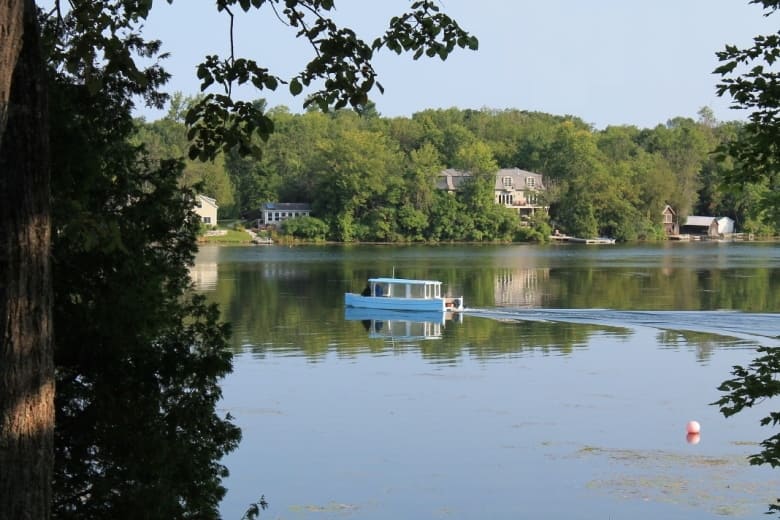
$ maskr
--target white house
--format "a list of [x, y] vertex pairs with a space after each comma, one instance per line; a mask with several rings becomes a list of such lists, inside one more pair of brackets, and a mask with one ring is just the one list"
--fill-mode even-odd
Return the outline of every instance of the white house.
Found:
[[264, 203], [261, 207], [261, 215], [258, 220], [258, 224], [265, 225], [278, 226], [284, 221], [290, 218], [295, 218], [305, 216], [310, 216], [311, 210], [310, 204], [304, 203], [280, 203], [274, 202], [272, 203]]
[[718, 226], [718, 233], [721, 235], [729, 235], [735, 233], [735, 221], [728, 217], [721, 217], [717, 218]]
[[199, 194], [196, 198], [196, 203], [194, 211], [197, 215], [199, 215], [203, 223], [209, 225], [217, 225], [218, 206], [215, 199]]

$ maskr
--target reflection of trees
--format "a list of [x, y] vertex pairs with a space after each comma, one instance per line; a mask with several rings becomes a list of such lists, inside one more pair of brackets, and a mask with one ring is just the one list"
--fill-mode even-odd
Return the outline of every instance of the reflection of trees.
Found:
[[710, 361], [712, 355], [715, 350], [721, 347], [734, 345], [738, 341], [733, 338], [712, 333], [692, 331], [663, 330], [659, 332], [657, 336], [658, 343], [664, 347], [677, 349], [694, 346], [696, 350], [696, 358], [698, 362], [703, 363]]
[[545, 302], [545, 307], [580, 308], [601, 308], [647, 310], [669, 309], [678, 310], [710, 310], [727, 309], [757, 312], [776, 312], [780, 305], [779, 280], [774, 272], [766, 268], [756, 268], [724, 271], [716, 269], [699, 269], [692, 275], [690, 271], [684, 269], [665, 271], [652, 268], [585, 268], [552, 269], [550, 273], [550, 287], [545, 292], [549, 297]]
[[[334, 275], [330, 267], [301, 264], [283, 270], [273, 265], [254, 264], [239, 266], [227, 264], [220, 267], [220, 288], [209, 296], [217, 298], [227, 321], [239, 325], [234, 332], [233, 349], [237, 352], [248, 350], [256, 353], [294, 351], [316, 361], [332, 351], [344, 357], [368, 352], [381, 353], [408, 346], [381, 339], [370, 339], [361, 321], [344, 321], [343, 291], [361, 287], [368, 274], [358, 269], [346, 269], [352, 273], [345, 284], [333, 282], [342, 275]], [[610, 328], [592, 325], [513, 321], [503, 322], [466, 316], [464, 323], [448, 322], [442, 327], [443, 341], [419, 341], [416, 346], [427, 360], [454, 361], [464, 356], [485, 359], [517, 354], [527, 351], [547, 353], [571, 353], [577, 346], [586, 345], [594, 332], [602, 333]], [[486, 283], [492, 297], [495, 286]]]
[[498, 321], [484, 318], [466, 317], [463, 324], [455, 327], [448, 326], [444, 332], [445, 342], [427, 343], [420, 346], [423, 357], [430, 360], [443, 361], [455, 361], [464, 357], [480, 360], [486, 360], [532, 353], [549, 354], [572, 354], [576, 348], [586, 346], [594, 334], [614, 331], [612, 329], [597, 325], [527, 321]]

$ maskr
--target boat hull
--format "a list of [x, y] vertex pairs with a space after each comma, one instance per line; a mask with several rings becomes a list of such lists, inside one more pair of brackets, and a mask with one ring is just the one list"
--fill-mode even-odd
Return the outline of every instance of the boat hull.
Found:
[[[409, 298], [378, 296], [363, 296], [359, 294], [351, 293], [345, 293], [345, 306], [358, 308], [392, 310], [418, 311], [439, 312], [458, 310], [462, 310], [462, 299], [436, 298]], [[449, 299], [450, 305], [447, 304]]]

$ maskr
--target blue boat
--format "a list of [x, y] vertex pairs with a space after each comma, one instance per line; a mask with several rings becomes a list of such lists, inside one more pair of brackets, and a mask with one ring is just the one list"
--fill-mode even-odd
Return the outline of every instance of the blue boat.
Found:
[[379, 277], [381, 278], [370, 278], [365, 289], [361, 294], [351, 293], [345, 293], [345, 306], [358, 308], [415, 311], [442, 312], [455, 312], [462, 311], [464, 307], [462, 297], [451, 297], [443, 296], [441, 289], [442, 283], [438, 281]]

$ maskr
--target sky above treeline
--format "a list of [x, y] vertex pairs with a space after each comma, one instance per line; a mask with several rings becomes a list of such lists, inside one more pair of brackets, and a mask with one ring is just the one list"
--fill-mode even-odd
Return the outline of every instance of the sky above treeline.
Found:
[[[717, 76], [711, 72], [719, 65], [715, 53], [728, 44], [748, 47], [755, 35], [777, 32], [780, 14], [764, 18], [762, 7], [743, 0], [483, 0], [441, 0], [442, 9], [480, 39], [479, 51], [458, 50], [443, 63], [439, 58], [414, 60], [383, 50], [374, 61], [386, 93], [375, 92], [372, 98], [380, 114], [387, 117], [406, 116], [429, 108], [492, 109], [515, 109], [577, 116], [598, 129], [615, 124], [650, 128], [678, 116], [696, 118], [700, 107], [709, 106], [720, 121], [743, 120], [746, 114], [730, 109], [730, 99], [716, 96]], [[172, 54], [163, 65], [173, 76], [166, 90], [192, 96], [200, 91], [195, 66], [208, 54], [229, 55], [229, 18], [217, 12], [213, 1], [176, 0], [172, 5], [157, 1], [144, 30], [145, 37], [163, 40], [163, 50]], [[310, 46], [295, 38], [295, 29], [283, 25], [268, 9], [259, 12], [237, 13], [235, 24], [235, 55], [251, 57], [284, 79], [296, 74], [312, 56]], [[352, 28], [368, 42], [383, 32], [389, 19], [409, 8], [409, 0], [335, 0], [334, 21]], [[286, 105], [294, 112], [302, 111], [303, 96], [292, 97], [284, 84], [274, 92], [243, 88], [237, 94], [245, 99], [265, 98], [271, 106]], [[136, 114], [154, 121], [165, 112], [139, 108]]]

